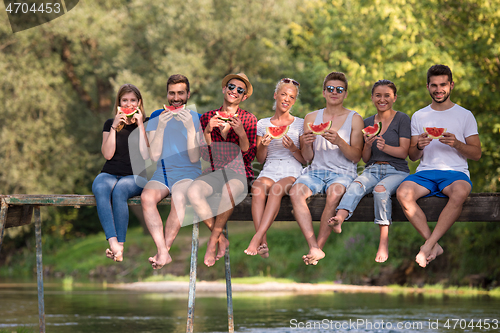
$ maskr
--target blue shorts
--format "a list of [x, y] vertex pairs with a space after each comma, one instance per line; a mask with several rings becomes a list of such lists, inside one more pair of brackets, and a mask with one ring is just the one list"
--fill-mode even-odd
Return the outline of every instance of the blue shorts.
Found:
[[442, 190], [454, 182], [458, 180], [462, 180], [466, 181], [470, 184], [472, 190], [472, 183], [469, 177], [464, 173], [459, 171], [447, 170], [423, 170], [425, 171], [420, 171], [405, 178], [403, 182], [406, 181], [411, 181], [416, 183], [430, 190], [429, 194], [424, 197], [431, 196], [448, 197], [442, 193]]
[[309, 170], [298, 177], [294, 184], [301, 183], [307, 186], [311, 190], [313, 195], [320, 193], [325, 194], [327, 189], [333, 184], [336, 183], [343, 185], [346, 188], [351, 184], [355, 177], [349, 175], [343, 174], [339, 174], [329, 170]]

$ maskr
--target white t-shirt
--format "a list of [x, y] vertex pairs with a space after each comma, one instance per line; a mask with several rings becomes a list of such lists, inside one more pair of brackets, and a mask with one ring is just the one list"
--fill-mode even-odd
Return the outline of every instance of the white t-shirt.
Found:
[[[413, 137], [424, 133], [424, 127], [433, 127], [446, 128], [446, 132], [454, 134], [459, 141], [465, 143], [465, 138], [478, 134], [477, 123], [471, 111], [470, 111], [456, 104], [451, 108], [444, 111], [437, 111], [432, 109], [430, 105], [414, 113], [411, 119], [411, 133]], [[422, 157], [416, 171], [433, 170], [451, 170], [463, 172], [470, 176], [468, 169], [467, 159], [454, 148], [442, 143], [438, 139], [434, 139], [429, 145], [424, 148]]]
[[[295, 159], [295, 158], [289, 149], [284, 148], [282, 143], [282, 139], [273, 139], [269, 145], [267, 151], [267, 156], [266, 160], [271, 159]], [[290, 124], [290, 127], [286, 135], [293, 141], [296, 147], [300, 149], [300, 145], [299, 138], [303, 133], [304, 119], [296, 117], [294, 117], [294, 121]], [[265, 118], [259, 120], [257, 124], [257, 135], [263, 137], [266, 133], [266, 127], [277, 127], [271, 123], [271, 117]]]

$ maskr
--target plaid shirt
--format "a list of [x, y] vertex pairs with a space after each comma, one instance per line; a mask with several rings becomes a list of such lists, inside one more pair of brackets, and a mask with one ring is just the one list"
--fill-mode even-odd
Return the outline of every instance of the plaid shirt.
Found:
[[[224, 139], [219, 128], [214, 128], [211, 133], [212, 145], [201, 147], [201, 154], [203, 159], [211, 162], [211, 168], [207, 168], [203, 173], [205, 174], [215, 170], [221, 169], [226, 167], [240, 174], [244, 172], [248, 180], [251, 180], [255, 177], [252, 169], [252, 163], [256, 154], [257, 119], [256, 116], [242, 109], [238, 108], [237, 112], [238, 116], [241, 121], [248, 138], [249, 144], [249, 148], [246, 152], [242, 152], [239, 146], [239, 138], [232, 128], [230, 128], [226, 139]], [[200, 123], [204, 131], [210, 120], [215, 115], [217, 111], [221, 111], [222, 107], [217, 110], [210, 111], [203, 114], [200, 119]], [[240, 152], [242, 153], [244, 165], [240, 162], [241, 160], [236, 159]]]

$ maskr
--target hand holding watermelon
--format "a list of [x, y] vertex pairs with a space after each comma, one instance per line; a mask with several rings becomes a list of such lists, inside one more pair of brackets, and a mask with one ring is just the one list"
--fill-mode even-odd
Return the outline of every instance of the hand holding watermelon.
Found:
[[165, 128], [167, 123], [174, 117], [173, 113], [168, 111], [163, 111], [158, 117], [158, 127], [159, 129], [163, 129]]
[[322, 136], [328, 141], [334, 145], [339, 145], [343, 139], [340, 136], [337, 131], [335, 131], [331, 129], [327, 130], [320, 136]]
[[233, 129], [236, 134], [241, 137], [241, 136], [246, 135], [246, 133], [243, 125], [242, 122], [239, 117], [232, 117], [227, 120], [227, 122]]
[[186, 129], [190, 130], [193, 129], [194, 131], [194, 125], [191, 114], [188, 109], [185, 109], [185, 108], [181, 110], [175, 115], [174, 116], [175, 119], [181, 121]]
[[417, 149], [422, 150], [432, 142], [432, 138], [429, 138], [426, 132], [423, 133], [418, 136]]
[[455, 148], [460, 144], [459, 140], [457, 140], [455, 135], [452, 133], [446, 132], [445, 131], [439, 139], [440, 142], [449, 146]]
[[271, 143], [273, 139], [270, 134], [267, 133], [262, 137], [261, 142], [262, 145], [267, 147]]
[[301, 144], [305, 145], [310, 146], [313, 144], [316, 139], [316, 134], [314, 134], [311, 130], [307, 131], [307, 129], [301, 137]]

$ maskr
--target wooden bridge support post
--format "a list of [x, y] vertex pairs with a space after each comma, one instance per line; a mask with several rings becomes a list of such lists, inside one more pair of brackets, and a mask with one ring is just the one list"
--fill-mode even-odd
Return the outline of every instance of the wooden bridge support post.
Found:
[[193, 333], [194, 318], [195, 296], [196, 285], [197, 273], [197, 260], [199, 241], [199, 222], [193, 224], [192, 243], [191, 255], [190, 276], [189, 290], [188, 303], [188, 307], [187, 324], [186, 333]]
[[1, 250], [3, 240], [4, 232], [6, 226], [7, 214], [8, 209], [8, 205], [2, 198], [1, 201], [0, 220], [0, 252]]
[[[228, 315], [228, 333], [234, 333], [234, 320], [233, 311], [232, 294], [231, 273], [230, 266], [230, 262], [229, 245], [226, 249], [224, 258], [225, 260], [225, 266], [226, 288], [227, 299]], [[227, 222], [223, 232], [227, 240], [228, 238]]]
[[45, 323], [44, 300], [43, 273], [42, 252], [42, 244], [41, 225], [40, 206], [34, 206], [35, 223], [36, 245], [36, 252], [37, 274], [38, 297], [39, 319], [39, 323], [40, 333], [45, 333]]

